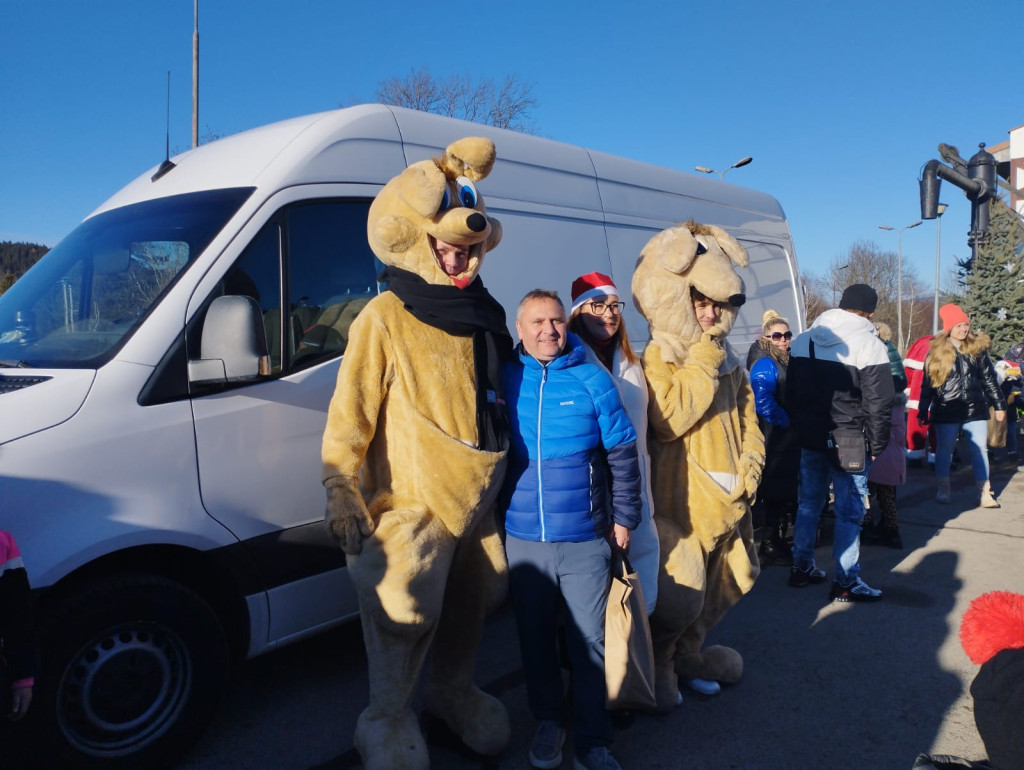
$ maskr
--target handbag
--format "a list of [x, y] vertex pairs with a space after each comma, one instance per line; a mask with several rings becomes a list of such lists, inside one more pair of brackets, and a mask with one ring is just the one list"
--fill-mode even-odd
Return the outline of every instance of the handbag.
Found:
[[861, 430], [841, 430], [829, 432], [827, 445], [834, 464], [842, 470], [851, 473], [860, 473], [865, 470], [867, 456], [865, 435]]
[[613, 547], [611, 583], [605, 618], [605, 673], [607, 693], [606, 706], [615, 709], [656, 709], [653, 647], [644, 598], [640, 582], [625, 553], [620, 549]]
[[989, 417], [987, 423], [987, 447], [991, 449], [1000, 449], [1006, 447], [1008, 430], [1008, 419], [1005, 415], [1002, 421], [995, 419], [996, 408], [989, 406]]

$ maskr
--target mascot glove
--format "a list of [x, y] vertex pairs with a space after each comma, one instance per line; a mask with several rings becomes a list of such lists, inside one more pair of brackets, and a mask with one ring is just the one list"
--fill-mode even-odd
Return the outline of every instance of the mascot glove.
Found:
[[757, 490], [761, 481], [764, 462], [763, 456], [757, 453], [750, 452], [746, 452], [741, 455], [740, 462], [740, 472], [746, 496], [753, 500]]
[[336, 538], [345, 553], [355, 555], [361, 552], [363, 539], [373, 533], [375, 525], [366, 507], [355, 477], [337, 476], [327, 479], [324, 483], [327, 495], [327, 501], [325, 518], [332, 534]]
[[699, 341], [690, 346], [690, 357], [708, 367], [708, 371], [717, 371], [726, 357], [726, 352], [722, 342], [722, 335], [713, 335], [717, 328], [713, 328], [707, 332], [703, 333]]

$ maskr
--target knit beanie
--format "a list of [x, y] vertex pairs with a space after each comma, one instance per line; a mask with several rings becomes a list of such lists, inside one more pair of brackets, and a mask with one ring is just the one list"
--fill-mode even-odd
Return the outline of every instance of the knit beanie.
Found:
[[942, 321], [944, 331], [949, 331], [955, 326], [960, 323], [969, 323], [969, 318], [965, 312], [956, 304], [945, 304], [939, 310], [939, 315]]
[[970, 688], [974, 701], [975, 724], [986, 748], [991, 765], [998, 770], [1024, 767], [1024, 733], [1020, 730], [1024, 721], [1024, 595], [1003, 591], [991, 591], [972, 600], [962, 619], [960, 637], [965, 651], [973, 662], [982, 664]]
[[839, 309], [856, 310], [868, 313], [874, 313], [877, 306], [878, 298], [876, 291], [867, 284], [855, 284], [848, 286], [844, 291], [839, 305]]
[[598, 272], [594, 272], [581, 276], [573, 281], [571, 289], [571, 304], [570, 314], [585, 303], [597, 297], [613, 295], [618, 296], [618, 290], [611, 278]]

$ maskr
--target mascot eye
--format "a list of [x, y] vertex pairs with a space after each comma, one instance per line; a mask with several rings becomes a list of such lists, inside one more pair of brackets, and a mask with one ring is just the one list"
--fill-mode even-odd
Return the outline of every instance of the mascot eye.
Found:
[[468, 208], [473, 208], [477, 205], [478, 199], [478, 193], [472, 181], [464, 176], [459, 176], [456, 181], [456, 192], [459, 205]]
[[451, 206], [452, 200], [452, 196], [450, 188], [446, 185], [444, 189], [443, 196], [438, 210], [443, 211], [448, 210]]

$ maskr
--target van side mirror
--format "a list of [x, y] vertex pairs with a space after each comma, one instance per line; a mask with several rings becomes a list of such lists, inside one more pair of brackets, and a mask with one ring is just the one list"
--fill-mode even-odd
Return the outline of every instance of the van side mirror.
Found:
[[270, 373], [270, 365], [266, 335], [259, 306], [252, 297], [238, 295], [225, 295], [217, 298], [211, 303], [203, 323], [200, 348], [201, 359], [188, 361], [189, 382], [193, 384], [202, 384], [253, 380]]

